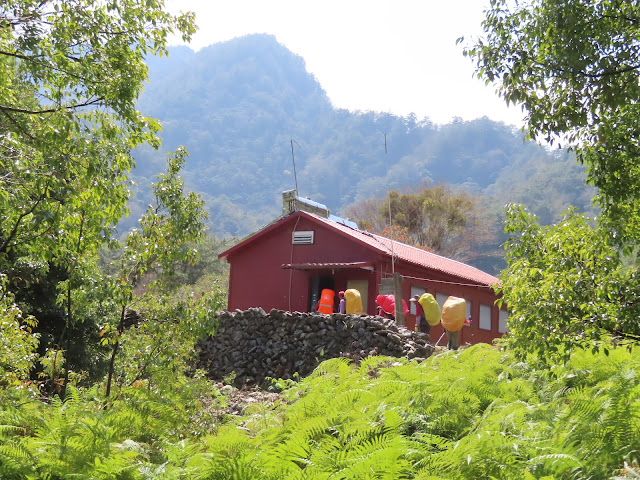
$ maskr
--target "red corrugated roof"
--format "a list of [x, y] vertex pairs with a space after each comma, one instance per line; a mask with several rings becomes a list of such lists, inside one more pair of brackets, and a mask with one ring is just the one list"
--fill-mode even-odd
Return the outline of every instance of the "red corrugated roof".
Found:
[[455, 276], [461, 279], [485, 285], [491, 285], [499, 283], [499, 279], [483, 271], [469, 265], [399, 242], [364, 231], [351, 228], [347, 226], [313, 214], [308, 214], [331, 228], [335, 229], [388, 255], [393, 255], [400, 260], [447, 274]]
[[393, 255], [398, 259], [421, 267], [426, 268], [456, 277], [461, 280], [488, 286], [499, 283], [499, 279], [472, 266], [399, 242], [364, 231], [355, 229], [341, 223], [304, 211], [298, 211], [274, 221], [264, 228], [219, 255], [219, 258], [224, 258], [252, 243], [268, 232], [279, 227], [281, 223], [291, 220], [296, 216], [306, 216], [331, 228], [386, 255]]

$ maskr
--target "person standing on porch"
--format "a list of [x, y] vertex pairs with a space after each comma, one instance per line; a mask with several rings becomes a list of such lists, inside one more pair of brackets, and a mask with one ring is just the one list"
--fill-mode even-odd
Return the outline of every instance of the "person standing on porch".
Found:
[[449, 296], [443, 306], [442, 311], [441, 322], [447, 336], [448, 342], [447, 347], [451, 350], [458, 350], [459, 346], [459, 341], [460, 331], [463, 327], [466, 316], [466, 301], [462, 298], [451, 296]]
[[426, 321], [423, 310], [419, 302], [420, 297], [417, 293], [409, 300], [414, 306], [416, 310], [416, 320], [415, 318], [416, 331], [417, 331], [429, 334], [430, 329], [429, 325]]
[[338, 312], [342, 314], [346, 314], [346, 305], [345, 292], [343, 291], [339, 291], [338, 296], [339, 294], [339, 305]]

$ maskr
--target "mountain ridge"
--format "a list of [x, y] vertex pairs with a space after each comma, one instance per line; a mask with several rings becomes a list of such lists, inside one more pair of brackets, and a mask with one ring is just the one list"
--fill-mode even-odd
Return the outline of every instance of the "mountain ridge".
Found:
[[[191, 154], [183, 173], [187, 187], [203, 195], [209, 211], [212, 232], [220, 236], [243, 236], [262, 227], [281, 212], [281, 192], [295, 187], [293, 156], [300, 194], [327, 205], [332, 212], [339, 214], [351, 203], [416, 185], [444, 183], [477, 194], [492, 195], [495, 202], [522, 201], [543, 212], [542, 221], [549, 222], [571, 203], [588, 211], [592, 195], [584, 187], [585, 172], [566, 151], [552, 152], [522, 138], [523, 134], [512, 127], [485, 117], [471, 121], [456, 120], [444, 125], [436, 125], [427, 118], [419, 119], [414, 115], [402, 117], [382, 112], [353, 112], [335, 108], [315, 77], [308, 72], [303, 58], [292, 53], [271, 35], [255, 34], [219, 43], [194, 52], [187, 47], [170, 47], [168, 57], [149, 59], [149, 82], [139, 100], [139, 110], [158, 119], [162, 126], [163, 149], [170, 150], [184, 144]], [[165, 152], [142, 148], [135, 152], [137, 167], [134, 175], [140, 186], [150, 182], [164, 167]], [[138, 191], [132, 205], [132, 219], [144, 203], [144, 193]], [[550, 181], [543, 172], [554, 170], [554, 191], [544, 185]], [[538, 190], [554, 200], [552, 207], [544, 206], [545, 199], [536, 194]]]

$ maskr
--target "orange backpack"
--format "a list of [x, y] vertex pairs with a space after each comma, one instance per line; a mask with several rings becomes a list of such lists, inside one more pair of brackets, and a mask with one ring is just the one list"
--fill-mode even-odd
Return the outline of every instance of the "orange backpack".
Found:
[[322, 313], [330, 315], [334, 312], [334, 300], [335, 292], [330, 289], [323, 289], [321, 293], [321, 297], [319, 301], [318, 310], [321, 314]]

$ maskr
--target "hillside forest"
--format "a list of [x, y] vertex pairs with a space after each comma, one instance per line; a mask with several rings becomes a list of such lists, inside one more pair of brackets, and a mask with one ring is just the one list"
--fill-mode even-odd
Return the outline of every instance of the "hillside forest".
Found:
[[[362, 220], [356, 213], [363, 204], [381, 200], [394, 190], [401, 195], [443, 185], [451, 192], [464, 191], [472, 200], [473, 206], [465, 216], [465, 246], [438, 251], [496, 274], [504, 266], [502, 210], [507, 203], [524, 203], [545, 225], [554, 222], [572, 205], [593, 216], [595, 188], [585, 188], [586, 171], [567, 150], [540, 146], [514, 127], [483, 118], [472, 121], [457, 120], [445, 125], [436, 125], [427, 118], [401, 117], [382, 112], [352, 112], [334, 108], [318, 81], [306, 71], [304, 60], [279, 44], [273, 36], [256, 34], [216, 44], [194, 52], [187, 47], [169, 47], [169, 56], [149, 59], [149, 80], [138, 103], [140, 109], [160, 121], [163, 150], [141, 147], [134, 151], [136, 166], [133, 176], [140, 187], [149, 184], [164, 165], [163, 151], [187, 144], [190, 156], [183, 173], [186, 185], [204, 198], [211, 230], [218, 238], [242, 237], [261, 228], [282, 213], [281, 192], [298, 186], [299, 194], [326, 205], [335, 214]], [[132, 214], [119, 225], [128, 229], [149, 202], [141, 189], [130, 206]], [[381, 233], [388, 222], [376, 230]]]
[[[481, 78], [506, 101], [521, 106], [527, 117], [524, 132], [485, 118], [435, 125], [427, 119], [336, 109], [300, 59], [267, 35], [251, 35], [196, 51], [166, 45], [172, 33], [188, 41], [198, 27], [194, 13], [168, 14], [162, 0], [10, 0], [0, 4], [0, 478], [7, 479], [389, 479], [640, 479], [640, 278], [636, 270], [640, 227], [640, 168], [636, 160], [640, 135], [640, 6], [626, 2], [569, 0], [491, 1], [485, 13], [483, 40], [460, 40], [461, 48]], [[372, 356], [356, 359], [319, 357], [311, 375], [268, 378], [259, 384], [238, 383], [233, 373], [216, 382], [211, 372], [198, 368], [199, 342], [215, 336], [226, 301], [229, 273], [216, 254], [281, 214], [281, 193], [297, 184], [300, 192], [368, 229], [474, 264], [500, 276], [498, 304], [509, 308], [509, 332], [499, 341], [451, 350], [436, 346], [428, 358]]]

